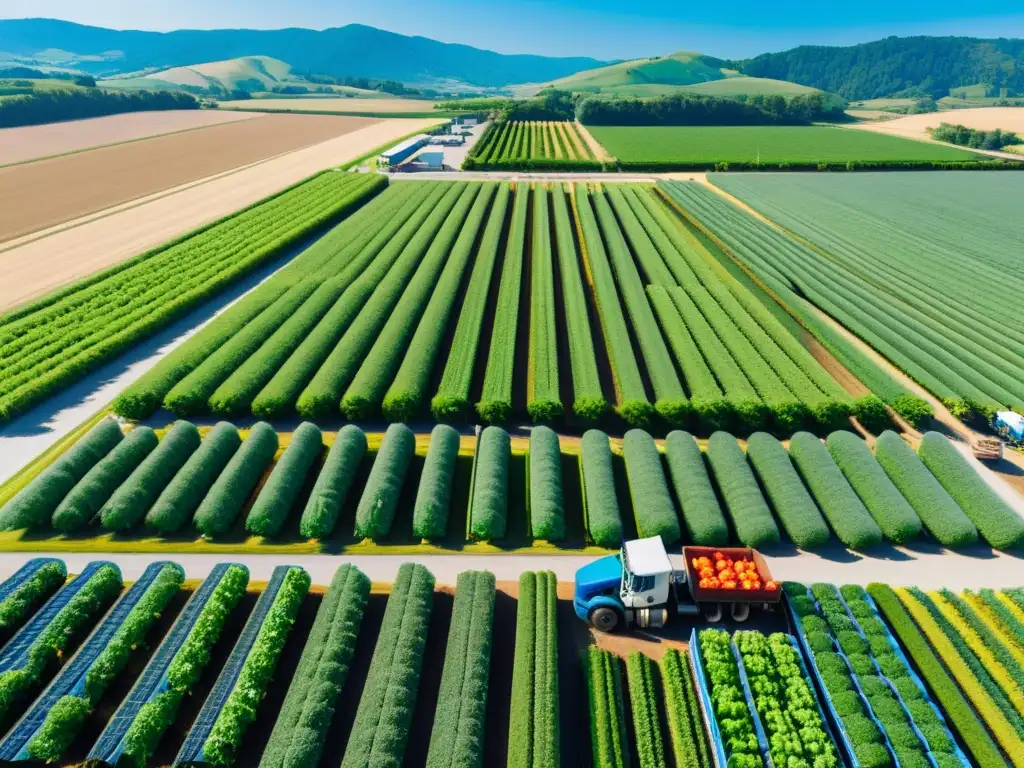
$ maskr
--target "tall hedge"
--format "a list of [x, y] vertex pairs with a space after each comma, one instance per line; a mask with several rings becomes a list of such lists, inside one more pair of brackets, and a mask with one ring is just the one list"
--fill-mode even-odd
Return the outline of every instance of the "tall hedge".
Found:
[[670, 433], [665, 440], [665, 455], [671, 481], [681, 508], [684, 521], [691, 541], [696, 544], [707, 546], [725, 546], [730, 539], [728, 525], [712, 486], [701, 450], [691, 434], [677, 430]]
[[746, 546], [755, 548], [780, 542], [780, 533], [744, 454], [735, 437], [720, 431], [713, 434], [708, 441], [706, 454], [739, 540]]
[[114, 419], [106, 417], [31, 481], [0, 510], [0, 530], [12, 530], [41, 527], [50, 522], [54, 512], [62, 500], [87, 473], [97, 463], [124, 438], [120, 427]]
[[812, 549], [825, 545], [831, 539], [831, 533], [820, 512], [793, 466], [788, 453], [777, 439], [762, 431], [749, 436], [747, 456], [754, 468], [770, 500], [790, 539], [801, 548]]
[[150, 427], [140, 426], [134, 429], [88, 472], [64, 499], [55, 511], [52, 520], [53, 527], [64, 532], [74, 531], [90, 523], [110, 497], [141, 463], [157, 446], [159, 441], [154, 431]]
[[799, 432], [792, 437], [790, 443], [790, 455], [837, 536], [847, 546], [854, 549], [865, 549], [879, 544], [882, 539], [882, 531], [852, 488], [819, 438], [807, 432]]
[[420, 480], [413, 512], [413, 534], [424, 539], [437, 539], [443, 537], [446, 532], [455, 474], [460, 446], [459, 432], [449, 425], [439, 424], [432, 429], [430, 443]]
[[529, 442], [528, 471], [529, 477], [528, 510], [533, 538], [551, 541], [562, 541], [565, 537], [565, 510], [562, 485], [561, 453], [558, 435], [548, 427], [540, 426], [532, 429]]
[[1024, 519], [1001, 498], [948, 439], [938, 432], [928, 432], [923, 437], [917, 452], [925, 465], [971, 520], [989, 544], [998, 549], [1009, 549], [1024, 540]]
[[499, 427], [491, 426], [484, 429], [480, 435], [474, 466], [469, 518], [469, 537], [478, 540], [492, 540], [504, 538], [507, 529], [509, 479], [511, 456], [511, 444], [509, 434]]
[[338, 432], [314, 486], [300, 520], [300, 535], [312, 539], [325, 539], [333, 533], [343, 506], [367, 450], [367, 438], [360, 428], [350, 424], [345, 426]]
[[163, 491], [146, 515], [145, 523], [165, 535], [173, 534], [190, 521], [204, 498], [241, 444], [241, 439], [235, 426], [226, 422], [219, 422], [206, 436], [202, 443]]
[[355, 532], [356, 537], [376, 539], [385, 537], [390, 531], [395, 515], [399, 499], [415, 449], [415, 435], [405, 424], [390, 424], [384, 436], [356, 511]]
[[276, 430], [265, 422], [257, 422], [250, 430], [249, 434], [217, 479], [195, 513], [194, 522], [200, 532], [209, 537], [223, 535], [231, 530], [277, 451], [279, 442]]
[[920, 534], [922, 527], [921, 519], [892, 482], [861, 438], [849, 432], [837, 431], [827, 437], [826, 445], [831, 455], [882, 531], [886, 538], [898, 544], [905, 543], [914, 539]]
[[262, 488], [253, 505], [246, 520], [246, 529], [255, 535], [266, 537], [276, 536], [283, 527], [292, 508], [295, 504], [312, 467], [316, 464], [323, 451], [322, 433], [313, 423], [303, 422], [293, 433], [288, 446], [274, 467], [267, 481]]
[[623, 443], [626, 472], [639, 535], [644, 538], [660, 535], [666, 546], [670, 546], [681, 539], [681, 529], [662, 466], [661, 456], [652, 437], [644, 430], [632, 429], [625, 434]]
[[159, 496], [192, 454], [200, 447], [201, 439], [198, 429], [191, 422], [177, 420], [159, 444], [141, 463], [103, 506], [100, 512], [100, 519], [104, 528], [115, 531], [127, 531], [142, 521]]
[[978, 538], [977, 528], [955, 501], [932, 474], [913, 450], [898, 434], [892, 431], [884, 431], [875, 442], [875, 458], [896, 487], [917, 513], [926, 528], [941, 544], [951, 547], [965, 546], [976, 542]]
[[623, 539], [623, 524], [615, 484], [612, 453], [608, 436], [602, 431], [591, 429], [584, 434], [580, 444], [580, 464], [582, 480], [584, 514], [588, 535], [596, 545], [609, 548], [619, 548]]

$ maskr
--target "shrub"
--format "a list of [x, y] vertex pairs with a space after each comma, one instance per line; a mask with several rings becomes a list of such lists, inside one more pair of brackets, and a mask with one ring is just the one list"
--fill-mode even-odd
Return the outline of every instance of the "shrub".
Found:
[[533, 538], [560, 542], [565, 536], [565, 513], [562, 488], [560, 443], [557, 434], [549, 428], [541, 426], [531, 429], [527, 461], [528, 467], [528, 512]]
[[55, 510], [52, 520], [54, 528], [66, 532], [74, 531], [90, 523], [113, 494], [158, 444], [157, 436], [150, 427], [140, 426], [134, 429], [90, 470], [74, 487]]
[[944, 435], [936, 432], [928, 432], [923, 436], [918, 452], [921, 460], [974, 524], [989, 544], [998, 549], [1007, 549], [1024, 540], [1024, 519], [1004, 502]]
[[106, 418], [101, 421], [31, 481], [0, 510], [0, 530], [13, 530], [42, 527], [49, 522], [61, 501], [88, 472], [94, 466], [118, 444], [124, 437], [118, 424], [114, 419]]
[[907, 443], [895, 432], [885, 431], [875, 441], [875, 456], [880, 465], [918, 515], [929, 532], [943, 545], [953, 547], [966, 546], [977, 541], [977, 529], [959, 506], [939, 483]]
[[174, 534], [191, 519], [218, 477], [241, 445], [241, 440], [237, 430], [231, 423], [219, 422], [207, 435], [200, 446], [190, 457], [162, 492], [147, 514], [144, 521], [163, 535]]
[[306, 538], [325, 539], [333, 533], [340, 513], [367, 449], [367, 440], [363, 431], [353, 425], [346, 425], [337, 434], [314, 486], [300, 520], [300, 534]]
[[845, 545], [854, 549], [864, 549], [877, 545], [882, 540], [882, 532], [841, 472], [825, 447], [817, 437], [807, 432], [799, 432], [792, 437], [790, 443], [790, 455], [837, 536]]
[[446, 425], [436, 425], [432, 431], [427, 455], [421, 475], [413, 512], [413, 534], [424, 539], [439, 539], [446, 533], [454, 479], [460, 446], [460, 435], [454, 428]]
[[665, 455], [671, 481], [681, 508], [690, 539], [695, 544], [707, 546], [726, 546], [729, 540], [729, 529], [711, 483], [702, 453], [693, 436], [683, 431], [673, 431], [665, 438]]
[[756, 548], [778, 543], [780, 539], [778, 528], [742, 451], [734, 437], [724, 432], [716, 432], [709, 438], [706, 454], [730, 515], [738, 537], [744, 546]]
[[792, 541], [801, 548], [810, 549], [822, 546], [830, 540], [831, 534], [818, 509], [793, 466], [788, 453], [777, 439], [764, 432], [759, 432], [749, 436], [747, 448], [747, 457], [757, 473], [775, 511]]
[[[66, 582], [67, 572], [64, 563], [59, 560], [43, 560], [41, 561], [30, 561], [20, 570], [38, 566], [34, 573], [6, 595], [0, 603], [0, 631], [6, 635], [12, 634], [28, 621], [35, 611], [53, 595]], [[11, 579], [17, 577], [17, 572]]]
[[920, 534], [922, 523], [916, 513], [889, 478], [860, 437], [849, 432], [839, 431], [831, 434], [826, 441], [828, 450], [850, 484], [887, 538], [899, 544], [912, 540]]
[[342, 762], [341, 768], [361, 768], [365, 766], [401, 765], [414, 713], [432, 606], [434, 578], [424, 566], [406, 563], [399, 568], [380, 627], [380, 631]]
[[224, 470], [218, 477], [196, 511], [194, 519], [196, 527], [206, 536], [211, 537], [225, 534], [233, 527], [244, 506], [249, 499], [278, 449], [278, 434], [270, 425], [264, 422], [258, 422], [251, 428], [248, 436], [229, 461]]
[[322, 434], [316, 426], [304, 421], [293, 433], [289, 444], [275, 466], [252, 506], [246, 521], [246, 529], [257, 536], [275, 537], [280, 531], [297, 500], [310, 471], [322, 454], [323, 449]]
[[486, 540], [502, 539], [505, 535], [507, 526], [509, 475], [511, 456], [511, 444], [509, 434], [499, 427], [487, 427], [480, 433], [474, 465], [469, 514], [469, 534], [471, 539]]
[[625, 464], [629, 487], [639, 536], [643, 538], [660, 535], [667, 547], [680, 540], [681, 532], [679, 522], [668, 488], [662, 466], [661, 456], [652, 437], [642, 430], [634, 429], [626, 433], [623, 442]]
[[623, 540], [623, 525], [615, 485], [610, 442], [606, 434], [597, 430], [588, 430], [583, 436], [580, 443], [580, 462], [584, 515], [589, 537], [596, 545], [608, 548], [617, 548]]
[[323, 600], [260, 763], [260, 768], [300, 768], [316, 764], [322, 754], [338, 701], [343, 691], [353, 656], [370, 589], [370, 580], [354, 566], [347, 564], [339, 567]]

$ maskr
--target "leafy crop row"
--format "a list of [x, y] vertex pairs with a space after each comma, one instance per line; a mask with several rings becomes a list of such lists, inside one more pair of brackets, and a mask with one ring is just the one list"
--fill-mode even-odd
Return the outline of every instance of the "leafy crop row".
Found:
[[709, 439], [706, 452], [707, 459], [713, 471], [737, 536], [744, 546], [758, 548], [781, 541], [778, 528], [764, 499], [744, 454], [734, 437], [724, 432], [716, 432]]
[[553, 254], [551, 240], [551, 222], [548, 190], [538, 183], [533, 193], [532, 220], [532, 243], [530, 265], [529, 353], [528, 357], [526, 391], [527, 411], [535, 422], [551, 421], [563, 414], [563, 406], [560, 400]]
[[390, 531], [406, 476], [415, 451], [415, 435], [405, 424], [391, 424], [382, 441], [356, 511], [355, 536], [376, 539], [385, 537]]
[[420, 478], [413, 513], [413, 534], [424, 539], [437, 539], [443, 537], [446, 532], [460, 446], [460, 436], [452, 426], [438, 424], [431, 432], [429, 447]]
[[609, 438], [606, 434], [597, 430], [587, 430], [580, 443], [580, 465], [584, 515], [588, 536], [596, 545], [611, 548], [619, 547], [623, 539], [623, 524], [616, 493], [612, 455]]
[[659, 768], [666, 764], [663, 736], [661, 731], [659, 686], [657, 678], [657, 667], [652, 659], [640, 651], [634, 651], [627, 659], [627, 677], [629, 688], [635, 739], [640, 768]]
[[250, 430], [246, 439], [228, 462], [223, 471], [217, 478], [195, 512], [194, 521], [200, 532], [209, 537], [223, 535], [231, 530], [277, 451], [279, 442], [277, 432], [266, 422], [258, 422]]
[[484, 429], [477, 438], [478, 444], [473, 470], [469, 515], [469, 538], [486, 541], [504, 538], [507, 527], [509, 480], [511, 453], [511, 442], [508, 433], [499, 427], [490, 426]]
[[689, 652], [669, 648], [663, 657], [660, 665], [665, 697], [665, 715], [669, 731], [675, 763], [679, 768], [699, 768], [712, 764], [710, 749], [690, 668]]
[[524, 122], [503, 120], [491, 123], [481, 138], [472, 149], [463, 165], [463, 170], [535, 170], [594, 171], [602, 170], [603, 164], [593, 159], [593, 153], [579, 135], [575, 123], [562, 121], [556, 122]]
[[353, 425], [345, 425], [337, 434], [310, 495], [300, 520], [299, 533], [306, 538], [324, 539], [332, 534], [367, 448], [367, 440], [363, 431]]
[[558, 435], [548, 427], [534, 427], [531, 432], [527, 459], [528, 471], [528, 512], [533, 538], [549, 541], [562, 541], [565, 537], [565, 509], [562, 486], [561, 452]]
[[728, 526], [712, 486], [701, 450], [692, 435], [678, 430], [670, 433], [665, 440], [665, 456], [672, 484], [682, 511], [682, 515], [690, 540], [696, 544], [706, 546], [723, 546], [728, 543], [729, 535]]
[[665, 477], [661, 456], [652, 437], [642, 430], [634, 429], [626, 433], [623, 442], [623, 448], [627, 478], [639, 535], [643, 538], [661, 535], [666, 547], [678, 542], [681, 536], [681, 528]]
[[308, 422], [303, 422], [293, 432], [288, 446], [274, 467], [249, 512], [246, 522], [246, 529], [257, 536], [275, 537], [281, 530], [291, 510], [299, 496], [306, 478], [321, 456], [323, 449], [322, 434], [316, 426]]
[[594, 764], [599, 768], [626, 768], [628, 764], [628, 748], [619, 656], [591, 645], [582, 655], [589, 707], [591, 746]]
[[66, 567], [62, 561], [54, 560], [41, 564], [37, 570], [0, 601], [0, 632], [5, 637], [19, 629], [43, 603], [47, 600], [65, 583], [67, 576]]
[[708, 693], [713, 712], [707, 714], [715, 718], [729, 764], [738, 768], [760, 768], [765, 765], [759, 746], [752, 716], [742, 687], [738, 666], [732, 652], [729, 634], [723, 630], [705, 629], [698, 632], [699, 650], [690, 650], [699, 653], [707, 679]]

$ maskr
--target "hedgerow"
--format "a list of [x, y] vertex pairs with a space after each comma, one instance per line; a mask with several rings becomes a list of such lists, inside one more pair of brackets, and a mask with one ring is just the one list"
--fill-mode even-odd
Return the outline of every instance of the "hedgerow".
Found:
[[134, 429], [104, 457], [86, 473], [68, 494], [54, 512], [52, 520], [53, 527], [64, 532], [74, 531], [89, 524], [112, 495], [142, 462], [158, 446], [158, 439], [151, 427], [139, 426]]
[[337, 434], [314, 486], [301, 517], [299, 529], [302, 536], [311, 539], [325, 539], [333, 533], [337, 521], [367, 449], [367, 440], [363, 431], [353, 425], [345, 425]]
[[0, 530], [13, 530], [46, 526], [62, 500], [87, 473], [94, 466], [124, 438], [118, 422], [108, 418], [102, 420], [85, 435], [31, 481], [0, 510]]
[[790, 439], [790, 456], [836, 535], [847, 546], [854, 549], [871, 548], [882, 541], [882, 532], [846, 479], [819, 438], [807, 432], [799, 432]]
[[665, 708], [672, 749], [676, 765], [686, 767], [711, 765], [712, 761], [708, 740], [690, 669], [689, 653], [672, 648], [667, 650], [660, 664], [664, 690]]
[[67, 574], [65, 564], [57, 559], [41, 565], [35, 573], [0, 602], [0, 631], [7, 637], [25, 624], [38, 608], [50, 598], [66, 582]]
[[528, 512], [532, 538], [559, 542], [565, 538], [565, 507], [563, 499], [562, 482], [561, 453], [558, 435], [548, 427], [539, 426], [531, 429], [527, 459], [528, 469]]
[[944, 435], [936, 432], [927, 432], [922, 439], [917, 453], [925, 465], [973, 523], [989, 544], [998, 549], [1009, 549], [1024, 539], [1024, 519], [1003, 501]]
[[777, 515], [791, 540], [800, 548], [813, 549], [825, 545], [831, 538], [831, 533], [821, 514], [795, 469], [786, 450], [778, 440], [767, 433], [759, 432], [748, 437], [747, 457], [757, 473]]
[[227, 699], [219, 713], [202, 748], [204, 762], [224, 766], [232, 765], [239, 752], [246, 730], [256, 717], [260, 703], [267, 691], [288, 637], [293, 627], [300, 608], [310, 586], [310, 575], [304, 570], [294, 566], [288, 572], [249, 652]]
[[484, 429], [479, 435], [476, 455], [474, 463], [469, 513], [469, 538], [479, 540], [495, 540], [505, 537], [507, 526], [509, 478], [511, 455], [511, 444], [509, 434], [500, 428], [491, 426]]
[[875, 458], [898, 490], [910, 504], [930, 533], [943, 545], [953, 547], [965, 546], [977, 542], [978, 534], [975, 526], [959, 506], [936, 479], [909, 445], [895, 432], [885, 431], [875, 441]]
[[259, 764], [260, 768], [303, 768], [317, 763], [325, 747], [329, 729], [350, 668], [371, 585], [369, 578], [354, 566], [346, 564], [339, 567], [323, 600], [272, 732]]
[[574, 203], [580, 230], [580, 243], [585, 267], [590, 279], [615, 388], [615, 411], [631, 426], [644, 426], [649, 423], [655, 414], [646, 394], [619, 298], [614, 277], [594, 212], [586, 184], [576, 184], [574, 194]]
[[555, 301], [554, 270], [551, 237], [551, 219], [549, 210], [548, 191], [542, 184], [537, 184], [533, 193], [530, 292], [529, 345], [526, 400], [528, 413], [535, 422], [549, 422], [562, 415], [563, 406], [560, 400]]
[[484, 215], [497, 216], [499, 208], [503, 217], [503, 204], [496, 203], [491, 210], [491, 202], [499, 185], [489, 183], [483, 185], [449, 255], [442, 272], [436, 283], [399, 367], [383, 398], [382, 412], [389, 421], [403, 421], [419, 415], [438, 353], [444, 341], [450, 313], [457, 299], [464, 272], [471, 259], [479, 230], [483, 225]]
[[716, 432], [708, 440], [706, 454], [738, 538], [744, 546], [757, 548], [769, 544], [777, 544], [780, 540], [779, 530], [764, 499], [744, 454], [735, 438], [726, 432]]
[[590, 731], [593, 763], [600, 768], [626, 768], [628, 751], [619, 656], [595, 646], [590, 646], [582, 655], [589, 707]]
[[634, 429], [626, 433], [623, 440], [623, 449], [627, 476], [638, 534], [643, 538], [661, 535], [666, 546], [671, 546], [681, 538], [680, 523], [669, 490], [662, 465], [661, 456], [652, 437], [642, 430]]
[[195, 525], [202, 534], [209, 537], [222, 535], [231, 530], [277, 451], [279, 442], [276, 430], [265, 422], [258, 422], [250, 429], [249, 434], [224, 468], [197, 509], [194, 518]]
[[413, 534], [424, 539], [435, 539], [443, 537], [446, 533], [456, 468], [460, 447], [460, 434], [451, 426], [440, 424], [433, 428], [427, 454], [419, 482], [413, 513]]
[[128, 478], [108, 499], [99, 512], [100, 521], [104, 528], [114, 531], [126, 531], [140, 523], [159, 496], [190, 457], [200, 446], [201, 438], [197, 428], [188, 421], [177, 421], [166, 434], [157, 447], [149, 453]]
[[557, 768], [560, 762], [558, 647], [556, 617], [557, 602], [555, 573], [548, 571], [524, 573], [520, 576], [508, 746], [508, 766], [515, 768]]
[[389, 533], [396, 512], [399, 499], [415, 449], [415, 434], [403, 424], [390, 424], [379, 448], [356, 511], [355, 526], [355, 536], [362, 538], [381, 539]]
[[275, 465], [249, 512], [246, 522], [246, 530], [257, 536], [274, 537], [280, 532], [299, 496], [308, 475], [323, 453], [322, 432], [311, 422], [302, 422], [292, 434], [289, 444]]
[[[388, 387], [401, 364], [408, 344], [428, 303], [437, 290], [450, 253], [462, 243], [464, 250], [466, 240], [473, 241], [485, 206], [473, 207], [484, 187], [478, 183], [466, 186], [407, 283], [398, 295], [391, 297], [383, 310], [386, 314], [384, 322], [373, 325], [375, 336], [370, 342], [372, 346], [358, 347], [367, 350], [365, 357], [354, 374], [341, 400], [341, 412], [349, 419], [367, 418], [377, 413]], [[478, 215], [475, 219], [470, 215], [471, 209]]]
[[27, 746], [29, 754], [36, 759], [54, 763], [72, 745], [87, 717], [98, 704], [110, 684], [125, 668], [133, 652], [144, 640], [147, 634], [171, 599], [177, 594], [184, 580], [184, 570], [176, 564], [166, 563], [126, 617], [109, 642], [90, 665], [84, 679], [84, 687], [75, 689], [76, 693], [64, 696], [57, 701]]
[[899, 491], [879, 464], [863, 440], [849, 432], [839, 431], [831, 434], [826, 441], [826, 445], [833, 459], [878, 525], [887, 539], [899, 544], [906, 543], [920, 535], [922, 524], [916, 512]]
[[[488, 296], [511, 192], [511, 185], [501, 184], [498, 189], [477, 253], [439, 387], [431, 402], [431, 413], [439, 420], [461, 418], [471, 414], [470, 393], [480, 340], [484, 314], [488, 305]], [[410, 347], [417, 350], [417, 337]]]
[[701, 450], [691, 434], [677, 430], [669, 433], [665, 440], [665, 456], [670, 478], [682, 511], [683, 520], [691, 541], [696, 544], [706, 546], [725, 546], [729, 539], [729, 529], [711, 483]]
[[382, 765], [401, 766], [415, 707], [432, 606], [434, 578], [424, 566], [406, 563], [399, 568], [381, 624], [380, 631], [342, 762], [340, 768], [357, 768]]
[[145, 516], [145, 523], [164, 535], [170, 535], [180, 530], [182, 526], [191, 521], [196, 511], [220, 474], [240, 447], [241, 441], [238, 431], [231, 423], [219, 422], [207, 435], [200, 446], [190, 457], [162, 492]]
[[660, 768], [666, 764], [664, 747], [660, 721], [660, 700], [657, 679], [657, 667], [652, 659], [640, 651], [634, 651], [627, 659], [627, 675], [637, 751], [641, 768]]
[[580, 442], [580, 471], [584, 520], [588, 536], [596, 545], [608, 548], [617, 548], [623, 540], [623, 525], [616, 492], [609, 436], [598, 430], [587, 430]]
[[525, 246], [527, 216], [529, 207], [530, 190], [528, 183], [517, 183], [511, 221], [508, 233], [503, 265], [496, 302], [493, 312], [493, 327], [480, 402], [475, 406], [483, 421], [490, 423], [501, 423], [508, 420], [512, 413], [512, 391], [517, 331]]
[[467, 571], [458, 575], [443, 669], [426, 762], [427, 768], [479, 768], [483, 765], [489, 676], [491, 659], [492, 631], [495, 596], [495, 576], [488, 571]]

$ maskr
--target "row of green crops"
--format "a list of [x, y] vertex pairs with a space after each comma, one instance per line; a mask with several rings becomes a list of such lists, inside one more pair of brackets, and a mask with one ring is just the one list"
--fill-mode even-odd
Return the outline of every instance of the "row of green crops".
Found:
[[421, 565], [403, 564], [398, 571], [381, 624], [380, 631], [342, 762], [342, 768], [402, 764], [416, 702], [433, 599], [434, 576]]
[[711, 764], [712, 760], [708, 739], [690, 667], [689, 651], [668, 649], [663, 657], [660, 665], [665, 699], [665, 717], [667, 722], [676, 765], [686, 768], [697, 768]]
[[698, 632], [699, 648], [690, 651], [699, 652], [711, 709], [706, 715], [715, 721], [728, 764], [740, 768], [762, 768], [765, 764], [759, 744], [750, 707], [747, 702], [741, 681], [738, 664], [732, 650], [729, 634], [723, 630], [705, 629]]
[[35, 573], [7, 595], [0, 603], [0, 640], [4, 640], [23, 626], [39, 607], [44, 603], [65, 583], [67, 576], [66, 568], [62, 562], [54, 560], [41, 565]]
[[384, 180], [341, 173], [323, 173], [270, 199], [0, 317], [0, 419], [8, 419], [51, 396], [152, 335], [242, 277], [289, 250], [313, 232], [358, 208], [385, 186]]
[[509, 726], [508, 765], [518, 768], [553, 768], [560, 764], [559, 695], [558, 656], [556, 615], [557, 603], [557, 582], [554, 572], [525, 572], [520, 578], [514, 655], [512, 696]]
[[581, 135], [575, 123], [562, 121], [554, 122], [539, 122], [498, 121], [489, 125], [484, 134], [472, 149], [463, 165], [464, 170], [480, 169], [485, 170], [602, 170], [602, 164], [596, 160], [593, 151]]
[[632, 712], [633, 730], [640, 768], [659, 768], [666, 764], [664, 739], [662, 733], [660, 713], [661, 709], [660, 686], [657, 674], [658, 667], [649, 657], [639, 651], [634, 651], [627, 659], [627, 678]]
[[625, 768], [628, 764], [628, 748], [623, 691], [619, 657], [609, 651], [602, 650], [596, 646], [591, 646], [582, 656], [589, 709], [590, 733], [594, 764], [600, 768]]

